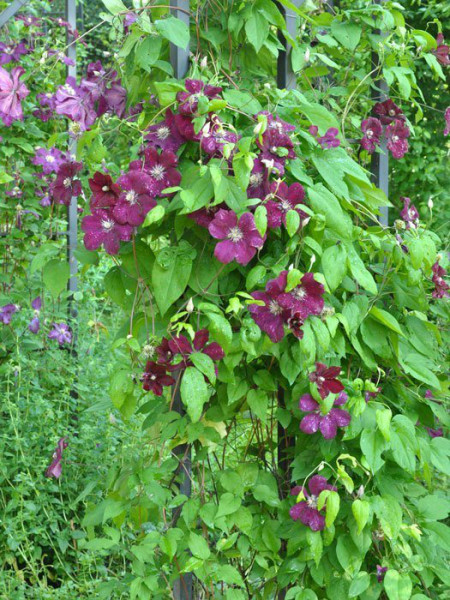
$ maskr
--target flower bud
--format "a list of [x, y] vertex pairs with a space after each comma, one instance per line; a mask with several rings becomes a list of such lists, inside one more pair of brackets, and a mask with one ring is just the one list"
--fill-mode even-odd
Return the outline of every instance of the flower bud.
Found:
[[191, 297], [188, 302], [186, 306], [186, 310], [190, 315], [194, 310], [194, 305], [192, 297]]
[[262, 131], [264, 126], [262, 122], [260, 122], [254, 127], [253, 131], [255, 135], [259, 135]]
[[324, 469], [325, 465], [323, 461], [319, 464], [319, 465], [317, 469], [318, 471], [319, 472]]
[[310, 60], [310, 48], [307, 48], [307, 50], [305, 52], [304, 58], [306, 63], [308, 63]]
[[127, 337], [127, 339], [132, 339], [133, 337], [133, 335], [132, 334], [128, 334]]
[[202, 70], [207, 68], [207, 58], [205, 55], [201, 60], [199, 65]]
[[434, 205], [431, 195], [430, 197], [427, 204], [428, 204], [428, 208], [431, 210], [433, 209]]
[[311, 266], [312, 265], [316, 262], [316, 256], [314, 253], [311, 257], [310, 262]]

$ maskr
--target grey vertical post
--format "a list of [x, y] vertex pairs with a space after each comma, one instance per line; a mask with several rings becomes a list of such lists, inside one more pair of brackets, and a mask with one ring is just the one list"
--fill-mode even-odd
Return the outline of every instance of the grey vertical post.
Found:
[[[295, 439], [289, 435], [279, 422], [278, 424], [278, 471], [281, 475], [280, 488], [282, 497], [286, 497], [291, 484], [290, 451], [295, 445]], [[277, 86], [282, 89], [294, 89], [296, 86], [296, 76], [292, 69], [291, 58], [292, 47], [280, 31], [279, 36], [280, 42], [284, 45], [284, 50], [280, 50], [277, 63]], [[295, 12], [290, 9], [285, 7], [278, 3], [278, 6], [284, 17], [286, 22], [286, 28], [291, 38], [295, 39], [297, 32], [297, 16]], [[285, 408], [285, 392], [280, 386], [277, 394], [278, 406], [283, 409]], [[287, 588], [278, 591], [278, 600], [284, 600], [287, 593]], [[304, 2], [304, 0], [293, 0], [293, 4], [299, 8]], [[283, 555], [287, 551], [284, 543], [282, 549]]]
[[[179, 464], [177, 471], [180, 493], [188, 497], [191, 497], [191, 453], [190, 446], [185, 443], [176, 447], [174, 451], [178, 458]], [[170, 48], [170, 56], [171, 64], [174, 70], [174, 76], [178, 79], [185, 77], [189, 67], [189, 47], [183, 49], [171, 43]], [[193, 596], [193, 577], [192, 573], [185, 573], [174, 582], [173, 591], [173, 596], [175, 600], [192, 600]], [[175, 17], [183, 21], [189, 28], [190, 20], [190, 4], [189, 0], [170, 0], [171, 14]], [[179, 386], [177, 387], [173, 409], [183, 417], [185, 414], [184, 406], [181, 401]], [[174, 514], [174, 521], [178, 516], [180, 511], [176, 510]]]
[[29, 0], [15, 0], [4, 9], [0, 15], [0, 27], [4, 26], [9, 20], [11, 18], [26, 4], [27, 4]]
[[[68, 283], [69, 299], [69, 317], [76, 318], [77, 314], [76, 304], [74, 294], [78, 289], [77, 273], [78, 267], [75, 255], [75, 251], [77, 247], [77, 223], [78, 219], [77, 204], [77, 197], [72, 197], [70, 204], [67, 210], [67, 255], [70, 271], [70, 278]], [[70, 32], [67, 32], [67, 45], [68, 43], [67, 56], [74, 62], [73, 66], [69, 65], [67, 68], [67, 75], [76, 78], [77, 73], [76, 64], [76, 45], [73, 37]], [[66, 19], [72, 30], [76, 30], [76, 0], [66, 0]], [[77, 146], [75, 138], [69, 138], [69, 153], [76, 156]]]
[[[296, 77], [291, 65], [291, 46], [287, 41], [281, 31], [279, 35], [280, 40], [284, 47], [284, 50], [280, 50], [277, 65], [277, 86], [282, 89], [294, 89], [296, 86]], [[296, 33], [297, 15], [290, 9], [278, 4], [278, 6], [284, 17], [286, 22], [286, 28], [292, 38], [295, 38]], [[292, 3], [298, 8], [303, 4], [305, 0], [293, 0]]]
[[[387, 148], [387, 143], [384, 137], [380, 147], [381, 152], [376, 152], [372, 154], [371, 161], [372, 182], [383, 191], [389, 197], [389, 156]], [[382, 102], [389, 98], [389, 90], [386, 81], [381, 77], [374, 80], [372, 88], [372, 100], [375, 102]], [[378, 219], [381, 225], [388, 226], [388, 206], [380, 208], [381, 214]], [[372, 52], [372, 68], [376, 68], [379, 64], [378, 53]], [[386, 0], [374, 0], [374, 4], [381, 4]], [[380, 30], [376, 30], [376, 33], [381, 33]]]

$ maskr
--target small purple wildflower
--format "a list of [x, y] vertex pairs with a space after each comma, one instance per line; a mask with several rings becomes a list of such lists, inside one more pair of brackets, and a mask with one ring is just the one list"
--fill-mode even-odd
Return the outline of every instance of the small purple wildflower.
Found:
[[62, 163], [67, 161], [67, 154], [54, 147], [48, 148], [50, 149], [40, 147], [37, 150], [32, 160], [33, 165], [42, 165], [43, 173], [48, 174], [53, 172], [57, 172]]
[[403, 208], [400, 214], [402, 218], [406, 225], [406, 229], [416, 229], [419, 224], [419, 214], [417, 209], [411, 202], [410, 198], [406, 197], [401, 198], [404, 204]]
[[22, 67], [14, 67], [11, 72], [6, 71], [3, 67], [0, 67], [0, 117], [8, 128], [15, 120], [23, 120], [23, 114], [21, 102], [30, 93], [28, 89], [19, 79], [25, 71]]
[[49, 333], [47, 338], [57, 340], [60, 346], [62, 346], [65, 344], [70, 344], [72, 340], [72, 334], [69, 327], [66, 323], [60, 322], [62, 323], [53, 323], [53, 327]]
[[59, 479], [62, 473], [62, 465], [63, 451], [67, 448], [68, 444], [65, 437], [59, 439], [56, 449], [53, 454], [53, 459], [51, 463], [47, 469], [45, 473], [46, 477], [53, 477]]
[[432, 266], [432, 271], [433, 273], [432, 280], [435, 285], [435, 289], [432, 293], [433, 298], [440, 299], [449, 296], [449, 285], [445, 282], [444, 278], [447, 274], [446, 270], [436, 261]]
[[445, 123], [445, 127], [443, 133], [444, 136], [448, 136], [450, 133], [450, 106], [446, 108], [444, 115]]
[[384, 579], [384, 577], [388, 569], [387, 567], [382, 567], [379, 565], [377, 565], [376, 568], [376, 576], [378, 583], [382, 583]]
[[341, 371], [340, 367], [328, 367], [324, 364], [316, 361], [316, 370], [308, 375], [310, 381], [316, 384], [320, 395], [323, 399], [329, 395], [330, 393], [337, 394], [344, 390], [344, 386], [337, 379]]
[[330, 127], [323, 136], [317, 138], [318, 143], [320, 144], [323, 149], [329, 149], [339, 147], [341, 143], [339, 139], [336, 137], [339, 133], [338, 128]]
[[1, 322], [6, 325], [10, 324], [12, 319], [13, 314], [14, 314], [20, 310], [20, 308], [18, 305], [10, 303], [11, 304], [7, 304], [2, 307], [0, 307], [0, 322]]

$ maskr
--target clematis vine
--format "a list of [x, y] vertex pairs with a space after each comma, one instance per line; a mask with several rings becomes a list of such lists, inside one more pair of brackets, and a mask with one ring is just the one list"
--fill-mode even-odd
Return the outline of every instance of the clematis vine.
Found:
[[14, 314], [20, 310], [19, 306], [15, 304], [10, 303], [0, 307], [0, 322], [4, 324], [4, 325], [8, 325], [11, 323], [12, 317]]
[[[207, 355], [214, 361], [218, 361], [223, 359], [225, 355], [223, 349], [218, 343], [214, 342], [209, 343], [209, 332], [206, 328], [196, 332], [192, 343], [185, 335], [180, 335], [168, 340], [164, 338], [161, 345], [156, 350], [159, 358], [157, 363], [168, 365], [168, 370], [173, 371], [184, 369], [193, 364], [188, 357], [195, 352], [201, 352]], [[178, 355], [181, 359], [179, 362], [171, 363]]]
[[146, 131], [145, 140], [149, 142], [154, 146], [164, 151], [177, 152], [181, 145], [186, 141], [179, 131], [176, 122], [175, 116], [171, 110], [167, 108], [165, 115], [165, 120], [156, 124], [149, 126]]
[[232, 211], [220, 209], [208, 227], [209, 233], [215, 238], [221, 240], [215, 247], [214, 255], [222, 263], [227, 264], [235, 260], [240, 264], [244, 265], [248, 264], [255, 255], [257, 251], [263, 247], [264, 241], [256, 227], [253, 215], [250, 213], [245, 213], [238, 219], [237, 215]]
[[67, 154], [54, 147], [48, 148], [39, 147], [36, 151], [35, 155], [32, 160], [32, 164], [41, 166], [44, 174], [56, 173], [64, 162], [68, 160]]
[[101, 209], [97, 209], [92, 214], [84, 217], [81, 224], [81, 230], [85, 233], [84, 242], [86, 249], [93, 251], [98, 249], [102, 244], [107, 253], [113, 255], [119, 253], [120, 241], [130, 241], [133, 231], [133, 227], [129, 225], [122, 225], [117, 222], [110, 211]]
[[66, 323], [62, 322], [58, 323], [53, 323], [53, 327], [49, 333], [47, 338], [56, 340], [59, 344], [61, 346], [72, 343], [72, 333], [69, 327]]
[[277, 343], [284, 337], [284, 326], [288, 321], [291, 316], [290, 310], [285, 308], [280, 304], [279, 299], [284, 293], [287, 283], [287, 270], [281, 272], [277, 278], [270, 280], [267, 284], [264, 292], [260, 291], [256, 291], [251, 294], [253, 298], [263, 304], [250, 304], [248, 309], [252, 317], [259, 327], [263, 331], [268, 335], [272, 342]]
[[378, 117], [383, 125], [388, 125], [396, 120], [404, 120], [403, 111], [390, 99], [375, 104], [375, 105], [373, 110]]
[[365, 150], [371, 154], [375, 151], [376, 147], [380, 144], [381, 136], [383, 132], [383, 128], [380, 120], [374, 117], [370, 117], [367, 119], [363, 120], [361, 125], [361, 129], [364, 135], [361, 141], [361, 145]]
[[121, 176], [118, 180], [122, 192], [112, 210], [112, 214], [114, 218], [119, 224], [124, 225], [138, 226], [143, 223], [148, 212], [156, 206], [156, 202], [151, 194], [153, 189], [153, 180], [148, 174], [135, 170], [131, 170], [126, 174]]
[[431, 51], [436, 57], [439, 62], [443, 65], [446, 66], [450, 65], [450, 59], [449, 55], [450, 51], [450, 47], [445, 43], [444, 35], [441, 33], [439, 33], [436, 38], [437, 48]]
[[445, 124], [444, 130], [443, 133], [444, 136], [448, 136], [450, 133], [450, 106], [448, 107], [447, 107], [444, 114]]
[[408, 152], [409, 146], [407, 139], [410, 135], [410, 131], [403, 121], [397, 119], [394, 122], [387, 126], [385, 133], [387, 140], [387, 148], [391, 151], [393, 158], [400, 159]]
[[320, 493], [325, 490], [336, 491], [337, 488], [329, 484], [326, 478], [319, 475], [314, 475], [308, 482], [308, 489], [300, 486], [297, 486], [291, 490], [291, 495], [297, 496], [302, 493], [305, 499], [298, 502], [290, 509], [289, 513], [294, 522], [299, 520], [313, 531], [322, 531], [325, 527], [326, 504], [319, 512], [318, 505], [318, 501]]
[[419, 214], [417, 209], [411, 202], [410, 198], [406, 197], [401, 198], [404, 204], [403, 208], [400, 214], [402, 218], [406, 225], [406, 229], [416, 229], [419, 224]]
[[271, 228], [276, 228], [280, 227], [282, 223], [286, 226], [286, 217], [288, 212], [292, 210], [296, 210], [303, 221], [308, 217], [298, 206], [302, 204], [305, 197], [305, 191], [301, 184], [296, 182], [289, 186], [284, 181], [277, 181], [270, 184], [268, 199], [265, 204], [267, 211], [268, 226]]
[[178, 158], [173, 152], [167, 151], [158, 152], [156, 148], [149, 146], [144, 151], [144, 161], [136, 161], [130, 164], [130, 170], [139, 170], [143, 169], [150, 178], [151, 184], [149, 188], [149, 193], [154, 197], [161, 196], [164, 189], [179, 185], [181, 178], [181, 174], [176, 168], [178, 165]]
[[121, 192], [119, 185], [115, 184], [109, 174], [105, 174], [97, 171], [92, 178], [89, 179], [89, 186], [92, 192], [92, 196], [90, 202], [90, 206], [91, 210], [114, 208]]
[[433, 273], [432, 280], [435, 286], [435, 288], [432, 294], [433, 298], [440, 299], [445, 297], [449, 297], [449, 286], [444, 279], [447, 274], [446, 270], [439, 264], [439, 261], [436, 261], [432, 266], [432, 271]]
[[210, 100], [216, 97], [221, 93], [222, 89], [221, 87], [209, 85], [200, 80], [186, 79], [185, 84], [186, 92], [178, 92], [177, 97], [177, 101], [179, 102], [178, 109], [181, 115], [194, 115], [197, 113], [199, 100], [203, 98]]
[[60, 166], [57, 172], [57, 177], [50, 187], [50, 191], [53, 199], [61, 204], [70, 205], [71, 199], [81, 194], [82, 189], [80, 180], [75, 178], [77, 174], [82, 168], [82, 163], [73, 161], [69, 162], [63, 162]]
[[339, 407], [344, 405], [348, 401], [348, 396], [345, 392], [341, 392], [335, 400], [332, 408], [327, 414], [323, 414], [319, 404], [310, 394], [306, 394], [301, 397], [299, 401], [299, 409], [310, 414], [305, 415], [300, 423], [300, 430], [304, 433], [310, 435], [316, 433], [319, 429], [325, 439], [334, 439], [337, 434], [337, 429], [346, 427], [350, 424], [351, 418], [349, 413]]
[[31, 302], [31, 306], [34, 310], [34, 315], [30, 322], [28, 326], [29, 331], [34, 334], [38, 333], [40, 329], [40, 321], [39, 317], [42, 306], [42, 300], [40, 296], [38, 296]]

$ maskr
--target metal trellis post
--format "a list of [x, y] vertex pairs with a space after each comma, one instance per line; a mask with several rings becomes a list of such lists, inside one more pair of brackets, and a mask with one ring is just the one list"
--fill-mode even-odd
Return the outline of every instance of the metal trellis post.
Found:
[[[295, 439], [288, 434], [286, 429], [279, 423], [278, 426], [278, 471], [282, 474], [281, 489], [281, 493], [283, 497], [287, 495], [291, 482], [291, 470], [290, 466], [291, 458], [288, 451], [295, 446]], [[277, 86], [282, 89], [294, 89], [296, 86], [296, 76], [292, 68], [291, 59], [291, 54], [292, 48], [284, 36], [280, 31], [279, 38], [284, 47], [279, 53], [277, 65]], [[291, 38], [295, 39], [297, 31], [297, 15], [293, 10], [278, 4], [280, 10], [285, 18], [286, 24], [286, 28]], [[277, 394], [278, 405], [280, 409], [285, 409], [285, 395], [284, 390], [280, 387]], [[284, 600], [287, 592], [286, 588], [278, 591], [278, 600]], [[298, 8], [304, 3], [304, 0], [293, 0], [293, 4]]]
[[[179, 465], [177, 471], [180, 493], [188, 497], [191, 497], [191, 450], [189, 444], [183, 444], [176, 447], [174, 451], [179, 460]], [[171, 43], [170, 48], [170, 58], [174, 73], [175, 78], [180, 79], [186, 75], [189, 67], [189, 46], [183, 49]], [[173, 591], [173, 596], [175, 600], [192, 600], [193, 596], [193, 577], [192, 573], [185, 573], [174, 582]], [[171, 0], [170, 5], [172, 15], [178, 18], [185, 23], [189, 28], [190, 20], [190, 4], [189, 0]], [[173, 409], [183, 417], [185, 413], [184, 406], [181, 399], [179, 386], [176, 391]], [[174, 519], [178, 518], [181, 509], [175, 509]]]
[[15, 0], [7, 7], [6, 7], [0, 15], [0, 27], [4, 26], [9, 20], [11, 18], [25, 5], [30, 1], [28, 0]]
[[[77, 197], [72, 197], [67, 212], [67, 219], [68, 223], [67, 230], [67, 254], [70, 271], [70, 278], [68, 283], [69, 299], [69, 317], [74, 320], [77, 315], [76, 305], [74, 295], [77, 290], [78, 286], [77, 274], [78, 266], [75, 254], [77, 246], [77, 223], [78, 219], [77, 208]], [[76, 62], [76, 46], [73, 35], [68, 30], [67, 35], [67, 57], [72, 60], [74, 64], [67, 67], [67, 75], [76, 78], [77, 73]], [[76, 0], [66, 0], [66, 19], [69, 24], [72, 31], [76, 30]], [[77, 146], [75, 138], [70, 138], [69, 143], [69, 153], [76, 156]]]
[[[380, 145], [380, 153], [376, 152], [372, 154], [371, 163], [372, 182], [385, 193], [388, 198], [389, 192], [389, 156], [387, 146], [386, 138], [384, 137]], [[377, 85], [372, 86], [372, 100], [375, 102], [382, 102], [389, 97], [389, 89], [387, 83], [382, 77], [376, 81]], [[382, 226], [388, 226], [388, 206], [380, 208], [380, 215], [378, 220]], [[372, 63], [374, 69], [379, 65], [379, 58], [377, 52], [372, 52]], [[386, 0], [374, 0], [374, 3], [378, 5], [383, 3]], [[381, 34], [380, 30], [376, 30], [376, 33]]]

